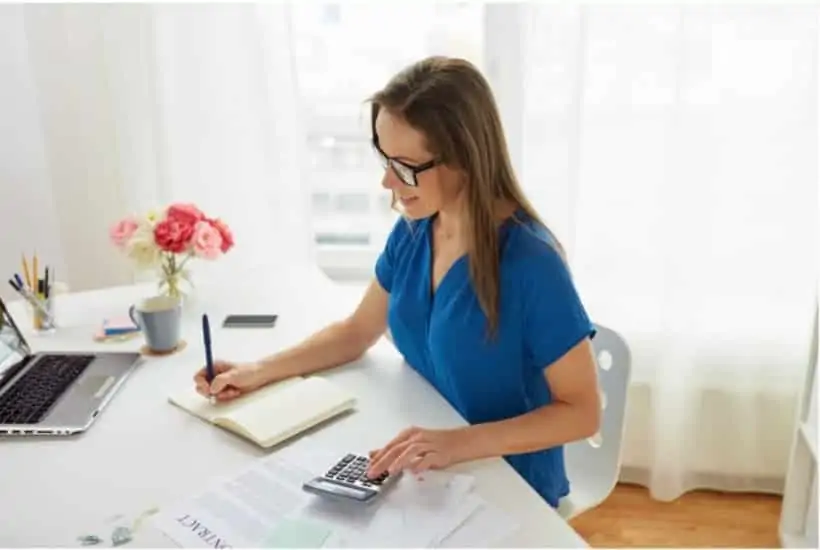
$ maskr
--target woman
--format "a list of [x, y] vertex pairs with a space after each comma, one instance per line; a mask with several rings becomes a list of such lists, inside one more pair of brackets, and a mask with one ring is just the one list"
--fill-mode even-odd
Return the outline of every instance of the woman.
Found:
[[405, 214], [394, 227], [375, 266], [375, 276], [357, 309], [347, 318], [325, 328], [297, 346], [250, 364], [216, 363], [217, 375], [209, 387], [202, 369], [194, 378], [198, 392], [225, 401], [287, 377], [312, 373], [354, 361], [389, 330], [395, 344], [408, 363], [442, 393], [471, 425], [447, 430], [409, 428], [372, 454], [370, 475], [406, 469], [418, 471], [491, 456], [503, 456], [554, 508], [569, 491], [563, 460], [563, 444], [593, 435], [599, 429], [600, 407], [595, 365], [590, 340], [595, 332], [574, 287], [559, 246], [528, 203], [513, 174], [496, 105], [488, 83], [472, 65], [463, 60], [435, 57], [414, 64], [393, 78], [372, 100], [372, 142], [386, 169], [382, 183]]

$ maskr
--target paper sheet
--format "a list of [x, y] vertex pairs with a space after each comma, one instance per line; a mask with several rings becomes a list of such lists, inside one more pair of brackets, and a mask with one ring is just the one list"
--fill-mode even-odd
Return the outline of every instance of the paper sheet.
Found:
[[327, 546], [346, 548], [350, 547], [365, 548], [383, 547], [400, 548], [422, 548], [434, 547], [453, 530], [463, 523], [480, 505], [481, 499], [469, 493], [473, 484], [473, 478], [469, 476], [430, 472], [420, 481], [409, 475], [404, 475], [382, 500], [369, 506], [354, 506], [319, 498], [314, 499], [301, 512], [302, 516], [333, 527], [334, 535], [328, 542]]
[[426, 472], [421, 480], [407, 473], [376, 502], [368, 505], [330, 500], [302, 491], [302, 483], [323, 471], [339, 457], [340, 453], [301, 454], [289, 450], [263, 459], [234, 477], [221, 481], [195, 497], [160, 511], [151, 523], [184, 548], [279, 547], [352, 547], [365, 548], [384, 547], [403, 548], [436, 547], [460, 526], [468, 524], [468, 520], [482, 509], [483, 500], [471, 492], [474, 480], [471, 476], [439, 472]]
[[479, 507], [461, 526], [444, 538], [441, 542], [440, 547], [447, 548], [486, 548], [502, 543], [516, 532], [520, 526], [512, 517], [495, 506], [483, 501]]
[[330, 529], [319, 523], [309, 521], [302, 519], [297, 518], [293, 519], [287, 519], [279, 523], [274, 530], [260, 545], [264, 548], [321, 548], [331, 534]]
[[151, 523], [181, 546], [187, 548], [226, 548], [242, 546], [258, 546], [274, 532], [277, 525], [305, 505], [308, 496], [299, 487], [306, 474], [286, 463], [274, 462], [260, 462], [236, 476], [217, 485], [189, 500], [162, 510]]

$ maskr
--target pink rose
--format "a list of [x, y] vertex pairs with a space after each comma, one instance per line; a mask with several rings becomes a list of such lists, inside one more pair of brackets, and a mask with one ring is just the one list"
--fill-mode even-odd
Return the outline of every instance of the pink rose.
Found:
[[170, 217], [157, 223], [154, 229], [154, 237], [157, 244], [162, 250], [173, 253], [182, 253], [188, 245], [194, 232], [195, 225]]
[[189, 225], [193, 227], [196, 223], [206, 218], [205, 217], [202, 211], [192, 204], [188, 203], [177, 203], [170, 206], [167, 211], [167, 218]]
[[215, 259], [222, 253], [223, 239], [221, 234], [217, 227], [206, 221], [200, 221], [195, 225], [192, 240], [192, 247], [196, 256], [210, 260]]
[[116, 247], [121, 249], [125, 247], [140, 225], [134, 217], [127, 217], [115, 223], [109, 230], [109, 237]]
[[216, 219], [208, 221], [218, 230], [222, 239], [221, 252], [226, 253], [234, 244], [234, 240], [232, 232], [225, 222], [219, 219]]

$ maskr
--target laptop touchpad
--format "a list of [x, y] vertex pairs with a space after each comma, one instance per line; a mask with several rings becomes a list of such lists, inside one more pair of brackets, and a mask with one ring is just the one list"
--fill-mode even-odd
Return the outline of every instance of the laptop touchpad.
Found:
[[114, 384], [116, 377], [108, 375], [93, 375], [85, 378], [83, 385], [87, 389], [89, 393], [93, 393], [93, 397], [97, 399], [104, 397], [109, 388]]

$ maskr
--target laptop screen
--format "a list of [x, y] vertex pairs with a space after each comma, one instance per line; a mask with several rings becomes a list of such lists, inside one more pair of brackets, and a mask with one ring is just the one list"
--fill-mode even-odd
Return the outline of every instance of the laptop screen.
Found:
[[0, 300], [0, 375], [8, 368], [23, 359], [26, 355], [26, 349], [27, 347], [21, 338], [2, 300]]

